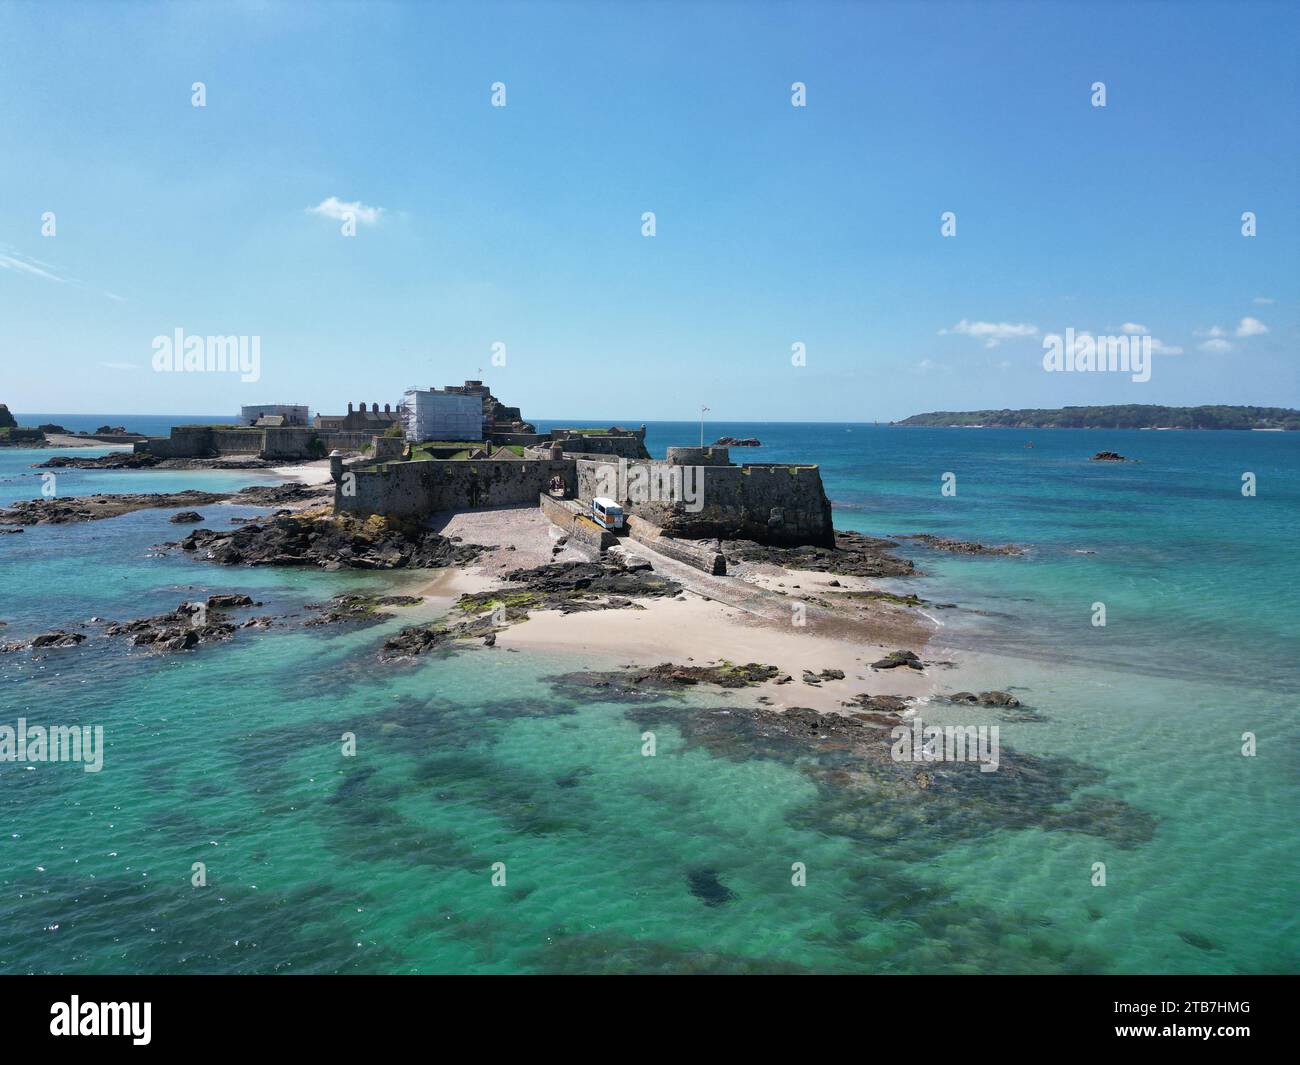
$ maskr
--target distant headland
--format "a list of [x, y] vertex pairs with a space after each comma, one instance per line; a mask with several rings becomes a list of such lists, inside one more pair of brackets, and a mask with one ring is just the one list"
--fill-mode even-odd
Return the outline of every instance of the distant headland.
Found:
[[954, 427], [1039, 429], [1062, 428], [1139, 429], [1173, 429], [1300, 430], [1300, 411], [1291, 408], [1219, 405], [1188, 407], [1136, 404], [1098, 406], [1073, 406], [1056, 409], [985, 410], [961, 412], [933, 412], [914, 415], [893, 424], [906, 427]]

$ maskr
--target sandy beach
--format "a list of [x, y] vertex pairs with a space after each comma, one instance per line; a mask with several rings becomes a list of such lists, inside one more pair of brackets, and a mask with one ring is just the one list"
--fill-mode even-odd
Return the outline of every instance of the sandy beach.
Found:
[[[960, 686], [960, 671], [949, 662], [920, 672], [907, 668], [872, 670], [869, 664], [896, 650], [911, 650], [922, 656], [937, 626], [921, 609], [877, 600], [853, 600], [851, 593], [879, 590], [880, 583], [863, 578], [743, 563], [726, 577], [713, 577], [628, 540], [613, 550], [649, 561], [656, 572], [683, 584], [679, 596], [641, 600], [629, 608], [563, 613], [556, 610], [540, 610], [497, 634], [496, 648], [570, 654], [576, 668], [756, 662], [777, 667], [792, 680], [779, 684], [773, 681], [731, 692], [737, 703], [763, 704], [775, 709], [799, 706], [840, 713], [861, 708], [842, 705], [860, 694], [923, 697]], [[428, 524], [440, 534], [489, 548], [475, 565], [459, 569], [411, 572], [407, 593], [426, 597], [425, 606], [403, 615], [422, 623], [446, 613], [459, 596], [510, 586], [503, 575], [511, 570], [592, 557], [585, 551], [559, 542], [563, 534], [534, 506], [483, 509], [433, 515]], [[284, 478], [314, 485], [329, 482], [329, 460], [275, 468]], [[805, 683], [804, 672], [820, 675], [823, 670], [842, 671], [845, 678]], [[802, 608], [802, 624], [796, 624], [797, 606]]]
[[[927, 697], [940, 687], [952, 688], [960, 675], [948, 662], [919, 672], [905, 667], [873, 671], [869, 665], [896, 650], [911, 650], [922, 656], [936, 625], [919, 610], [877, 600], [834, 602], [828, 595], [875, 590], [872, 580], [766, 566], [739, 566], [736, 576], [714, 577], [629, 542], [611, 550], [651, 562], [655, 572], [683, 584], [677, 596], [639, 600], [629, 608], [563, 613], [557, 610], [533, 610], [528, 618], [497, 633], [496, 650], [533, 650], [568, 655], [575, 668], [603, 669], [671, 663], [704, 666], [726, 662], [771, 664], [791, 679], [783, 684], [772, 681], [727, 693], [737, 704], [762, 704], [774, 709], [798, 706], [845, 714], [861, 707], [842, 705], [861, 694]], [[419, 621], [449, 608], [457, 595], [511, 587], [503, 573], [555, 561], [586, 560], [591, 556], [566, 544], [555, 551], [561, 533], [534, 507], [474, 510], [435, 517], [431, 524], [440, 533], [489, 547], [476, 565], [431, 576], [412, 573], [407, 591], [430, 599]], [[807, 684], [804, 671], [819, 676], [824, 670], [843, 672], [844, 677]], [[795, 604], [803, 609], [802, 625], [795, 622]]]
[[328, 484], [331, 479], [328, 459], [320, 459], [305, 463], [274, 467], [269, 471], [289, 481], [295, 481], [308, 485], [317, 485]]

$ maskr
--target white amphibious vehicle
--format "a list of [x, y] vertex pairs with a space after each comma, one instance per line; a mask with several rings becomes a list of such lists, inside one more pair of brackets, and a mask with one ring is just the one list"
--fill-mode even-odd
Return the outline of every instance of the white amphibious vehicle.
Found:
[[622, 507], [613, 500], [606, 497], [593, 497], [592, 502], [592, 517], [595, 522], [607, 529], [617, 529], [623, 527], [624, 517]]

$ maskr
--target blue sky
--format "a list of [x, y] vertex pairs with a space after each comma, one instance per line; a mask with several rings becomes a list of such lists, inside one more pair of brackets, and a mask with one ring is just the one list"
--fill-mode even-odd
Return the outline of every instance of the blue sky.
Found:
[[[404, 389], [480, 376], [531, 418], [692, 419], [703, 402], [718, 420], [888, 420], [925, 410], [1131, 402], [1300, 404], [1296, 370], [1300, 253], [1297, 9], [1294, 4], [543, 4], [0, 4], [0, 400], [18, 411], [224, 414], [244, 403], [299, 401], [329, 412], [356, 400], [395, 402]], [[1042, 336], [1066, 330], [1115, 333], [1139, 325], [1162, 344], [1146, 384], [1120, 374], [1045, 373]], [[261, 337], [261, 379], [152, 371], [152, 339], [174, 331]], [[332, 199], [377, 210], [350, 238], [319, 206]], [[1258, 236], [1241, 236], [1241, 212], [1256, 212]], [[940, 237], [942, 212], [956, 212], [957, 236]], [[807, 107], [790, 106], [794, 81], [807, 84]], [[1091, 106], [1092, 82], [1106, 83], [1107, 107]], [[491, 84], [506, 84], [506, 107], [491, 107]], [[191, 106], [193, 82], [206, 84], [206, 107]], [[644, 211], [656, 213], [656, 236], [641, 236]], [[56, 213], [56, 236], [41, 236], [43, 213]], [[793, 343], [806, 345], [806, 366], [791, 365]], [[493, 343], [505, 343], [505, 366], [491, 365]]]

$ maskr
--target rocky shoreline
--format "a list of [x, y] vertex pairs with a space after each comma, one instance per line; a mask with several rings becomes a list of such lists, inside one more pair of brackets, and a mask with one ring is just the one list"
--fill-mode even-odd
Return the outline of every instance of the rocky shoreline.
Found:
[[332, 498], [332, 489], [293, 483], [273, 485], [249, 486], [232, 493], [219, 493], [191, 490], [172, 493], [123, 493], [57, 497], [15, 502], [12, 506], [0, 510], [0, 526], [56, 525], [108, 519], [143, 509], [183, 508], [193, 514], [190, 508], [217, 503], [227, 503], [244, 506], [307, 505], [323, 503]]
[[915, 541], [935, 550], [972, 555], [999, 556], [1020, 556], [1026, 554], [1026, 549], [1015, 544], [987, 545], [972, 541], [966, 541], [924, 533], [901, 535], [899, 539]]
[[303, 620], [301, 612], [253, 616], [238, 620], [231, 614], [261, 607], [262, 603], [243, 593], [212, 593], [202, 600], [184, 600], [172, 611], [121, 622], [94, 617], [84, 623], [38, 634], [28, 639], [0, 644], [0, 654], [79, 647], [89, 638], [84, 629], [89, 626], [97, 627], [102, 638], [124, 637], [127, 646], [144, 648], [155, 653], [171, 653], [194, 650], [203, 645], [230, 640], [238, 630], [262, 629], [294, 623], [309, 627], [346, 623], [373, 623], [385, 620], [389, 608], [414, 606], [423, 602], [423, 597], [406, 595], [379, 595], [357, 592], [340, 594], [323, 603], [308, 603], [304, 609], [317, 612]]
[[379, 656], [386, 661], [415, 657], [459, 641], [483, 639], [488, 646], [494, 646], [496, 634], [511, 625], [527, 620], [532, 611], [558, 611], [563, 614], [586, 611], [640, 608], [634, 600], [676, 596], [682, 588], [676, 581], [656, 575], [648, 563], [606, 556], [595, 562], [559, 562], [507, 572], [504, 577], [507, 586], [460, 596], [453, 610], [467, 616], [463, 620], [408, 627], [386, 641]]
[[351, 515], [306, 512], [279, 514], [229, 530], [195, 529], [178, 543], [165, 545], [191, 554], [196, 558], [225, 565], [317, 566], [328, 571], [343, 569], [389, 570], [399, 568], [438, 568], [471, 564], [484, 549], [478, 545], [466, 544], [424, 528], [402, 524], [375, 517], [364, 520]]
[[729, 561], [771, 564], [787, 570], [804, 570], [846, 576], [881, 578], [916, 576], [922, 575], [911, 560], [897, 556], [892, 551], [901, 545], [895, 540], [873, 537], [856, 532], [836, 530], [834, 548], [807, 546], [792, 548], [773, 547], [746, 540], [722, 540], [721, 551]]
[[250, 457], [246, 458], [217, 457], [211, 458], [162, 458], [148, 452], [117, 451], [97, 457], [57, 455], [42, 462], [33, 464], [33, 468], [124, 470], [149, 469], [172, 470], [249, 470], [272, 469], [295, 464], [288, 460], [270, 460]]

